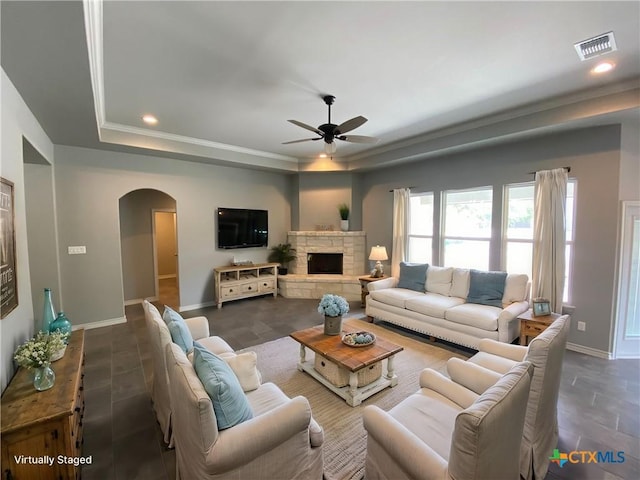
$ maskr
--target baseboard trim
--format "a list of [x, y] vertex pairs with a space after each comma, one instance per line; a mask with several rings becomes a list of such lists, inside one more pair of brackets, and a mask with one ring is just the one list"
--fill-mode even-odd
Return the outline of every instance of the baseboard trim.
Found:
[[72, 330], [84, 329], [86, 330], [98, 328], [120, 324], [128, 322], [127, 321], [126, 317], [120, 317], [116, 318], [87, 323], [81, 324], [77, 324], [72, 326]]
[[135, 305], [138, 304], [142, 304], [142, 303], [145, 299], [149, 301], [150, 302], [158, 301], [158, 297], [156, 296], [151, 296], [153, 297], [148, 297], [136, 299], [126, 300], [124, 303], [125, 306]]
[[204, 302], [204, 303], [188, 305], [179, 307], [179, 311], [182, 312], [198, 309], [203, 308], [209, 307], [217, 305], [216, 301], [214, 300], [215, 301]]
[[592, 356], [609, 360], [613, 359], [612, 353], [588, 347], [568, 342], [566, 348], [569, 350], [585, 354]]

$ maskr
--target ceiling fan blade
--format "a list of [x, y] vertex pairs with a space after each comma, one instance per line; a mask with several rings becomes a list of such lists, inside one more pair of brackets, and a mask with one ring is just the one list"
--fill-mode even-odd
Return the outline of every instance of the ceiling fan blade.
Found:
[[358, 135], [350, 135], [346, 136], [342, 135], [335, 138], [348, 142], [357, 143], [376, 143], [380, 140], [374, 137]]
[[314, 138], [309, 138], [291, 141], [284, 142], [281, 144], [291, 144], [304, 142], [309, 141], [314, 141], [322, 139], [320, 138], [322, 137], [318, 137]]
[[323, 136], [323, 132], [315, 127], [313, 127], [302, 122], [300, 122], [296, 120], [287, 120], [291, 123], [298, 126], [316, 133]]
[[346, 121], [339, 125], [334, 129], [334, 134], [337, 135], [343, 134], [352, 130], [358, 127], [367, 122], [367, 118], [362, 116], [358, 116]]

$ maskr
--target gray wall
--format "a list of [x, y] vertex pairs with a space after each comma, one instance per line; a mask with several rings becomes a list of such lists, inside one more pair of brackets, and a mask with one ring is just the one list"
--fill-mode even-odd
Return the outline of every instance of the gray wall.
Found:
[[293, 230], [311, 231], [315, 230], [317, 225], [332, 225], [335, 230], [340, 230], [340, 216], [338, 210], [338, 204], [345, 203], [350, 206], [349, 230], [354, 231], [361, 230], [362, 221], [361, 214], [361, 205], [359, 193], [358, 175], [350, 172], [306, 172], [298, 174], [295, 184], [297, 188], [295, 204], [298, 209], [295, 215], [299, 218], [299, 223], [293, 226]]
[[[414, 187], [412, 191], [434, 191], [437, 198], [442, 190], [467, 188], [489, 185], [494, 187], [494, 224], [499, 224], [495, 216], [499, 215], [502, 202], [502, 188], [504, 184], [532, 181], [533, 177], [529, 172], [544, 169], [571, 166], [570, 176], [577, 179], [577, 197], [573, 275], [574, 286], [570, 302], [575, 308], [569, 341], [600, 352], [610, 352], [611, 342], [610, 335], [616, 266], [620, 168], [621, 127], [618, 125], [580, 130], [456, 154], [371, 172], [363, 176], [363, 226], [367, 234], [368, 247], [377, 244], [386, 245], [390, 253], [392, 242], [391, 234], [393, 195], [389, 189], [401, 187]], [[498, 241], [492, 246], [491, 269], [500, 269], [500, 245]], [[587, 326], [586, 332], [577, 332], [577, 321], [584, 321]]]
[[53, 171], [52, 165], [30, 164], [25, 163], [24, 167], [26, 215], [27, 220], [28, 250], [30, 259], [38, 259], [29, 263], [31, 282], [31, 290], [36, 328], [41, 325], [43, 313], [44, 295], [44, 288], [51, 288], [53, 305], [58, 312], [64, 310], [59, 283], [58, 271], [56, 218], [52, 175]]
[[124, 299], [126, 301], [142, 299], [156, 295], [155, 286], [153, 248], [152, 209], [176, 209], [176, 203], [174, 199], [162, 192], [150, 189], [141, 189], [128, 193], [119, 199], [120, 238], [121, 246]]
[[[0, 176], [14, 183], [15, 228], [18, 295], [19, 306], [0, 321], [1, 362], [1, 387], [3, 391], [16, 370], [12, 357], [16, 347], [33, 335], [35, 328], [34, 309], [31, 291], [32, 285], [30, 270], [30, 263], [39, 261], [30, 259], [27, 236], [26, 191], [23, 138], [25, 138], [41, 156], [49, 162], [53, 162], [54, 152], [53, 145], [2, 69], [0, 77], [1, 140], [0, 145]], [[36, 290], [40, 287], [32, 287]]]
[[[65, 296], [65, 307], [73, 323], [87, 323], [101, 321], [114, 322], [124, 317], [124, 300], [119, 219], [119, 199], [131, 191], [148, 188], [163, 192], [175, 199], [178, 222], [179, 274], [181, 308], [189, 309], [212, 303], [214, 298], [212, 268], [228, 264], [234, 255], [241, 259], [259, 262], [266, 260], [268, 249], [216, 250], [215, 212], [217, 207], [259, 208], [269, 210], [270, 244], [275, 244], [285, 238], [290, 225], [290, 211], [287, 175], [179, 161], [171, 159], [62, 146], [56, 146], [56, 182], [62, 290], [70, 293]], [[87, 254], [70, 256], [65, 254], [67, 245], [87, 245]]]

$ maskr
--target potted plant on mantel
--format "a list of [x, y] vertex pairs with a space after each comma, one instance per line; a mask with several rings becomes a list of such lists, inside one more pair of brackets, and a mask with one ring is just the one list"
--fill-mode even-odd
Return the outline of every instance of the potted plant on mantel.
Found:
[[350, 210], [349, 206], [345, 203], [342, 203], [338, 205], [338, 208], [341, 219], [341, 230], [344, 231], [348, 231], [349, 227], [349, 220], [348, 222]]
[[278, 268], [278, 275], [286, 275], [288, 272], [288, 263], [296, 259], [297, 257], [296, 253], [296, 249], [292, 247], [290, 243], [281, 244], [271, 247], [271, 251], [268, 257], [268, 262], [276, 262], [280, 264]]

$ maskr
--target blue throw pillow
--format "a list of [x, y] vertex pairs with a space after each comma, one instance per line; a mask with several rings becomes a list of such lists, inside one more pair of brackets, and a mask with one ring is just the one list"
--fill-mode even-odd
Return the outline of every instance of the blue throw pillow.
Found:
[[169, 307], [165, 305], [162, 317], [165, 322], [167, 325], [173, 321], [181, 322], [184, 323], [184, 319], [180, 314]]
[[468, 296], [466, 300], [469, 303], [480, 304], [502, 308], [502, 301], [504, 294], [505, 285], [507, 274], [506, 272], [488, 271], [483, 271], [470, 269], [470, 283]]
[[237, 378], [227, 363], [221, 358], [207, 350], [196, 342], [194, 346], [194, 368], [207, 393], [211, 399], [216, 417], [218, 428], [220, 430], [232, 427], [252, 418], [253, 413], [247, 399]]
[[422, 264], [402, 262], [400, 264], [400, 278], [397, 287], [402, 288], [409, 289], [421, 292], [425, 292], [425, 287], [428, 264]]
[[171, 321], [167, 326], [171, 335], [172, 341], [176, 344], [187, 354], [192, 352], [194, 348], [194, 341], [190, 331], [184, 321], [181, 322], [177, 321]]

